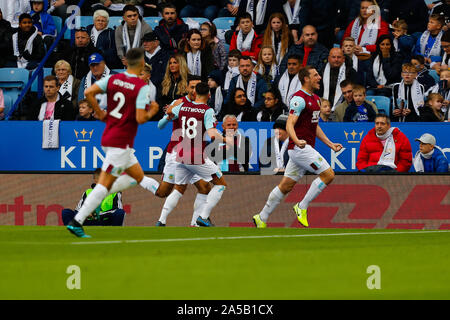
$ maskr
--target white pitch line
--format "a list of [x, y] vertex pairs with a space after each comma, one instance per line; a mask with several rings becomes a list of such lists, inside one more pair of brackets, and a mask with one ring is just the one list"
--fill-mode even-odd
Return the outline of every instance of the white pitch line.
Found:
[[211, 237], [189, 238], [153, 239], [131, 240], [100, 241], [71, 242], [70, 244], [75, 245], [109, 244], [137, 243], [148, 243], [171, 242], [194, 241], [217, 240], [225, 240], [248, 239], [282, 238], [316, 237], [343, 236], [368, 235], [388, 235], [411, 234], [418, 234], [441, 233], [446, 233], [450, 232], [450, 230], [436, 230], [434, 231], [424, 231], [385, 232], [377, 232], [343, 233], [321, 234], [311, 234], [289, 235], [272, 235], [250, 236], [241, 236], [219, 237]]

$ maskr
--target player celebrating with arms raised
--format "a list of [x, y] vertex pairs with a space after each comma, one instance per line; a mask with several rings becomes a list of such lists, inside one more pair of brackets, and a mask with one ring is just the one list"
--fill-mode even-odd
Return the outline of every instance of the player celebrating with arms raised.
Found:
[[[139, 183], [147, 189], [156, 191], [159, 185], [154, 179], [146, 177], [134, 153], [133, 145], [139, 124], [143, 124], [153, 117], [158, 111], [158, 105], [152, 102], [148, 111], [146, 109], [149, 99], [150, 88], [139, 76], [145, 65], [144, 50], [139, 47], [128, 51], [126, 55], [127, 67], [126, 72], [109, 76], [102, 79], [86, 89], [85, 94], [87, 100], [101, 120], [106, 121], [106, 126], [102, 136], [101, 145], [106, 154], [102, 167], [98, 183], [89, 195], [73, 220], [67, 225], [67, 229], [78, 237], [89, 237], [84, 232], [82, 226], [85, 220], [98, 206], [109, 193], [120, 191]], [[95, 97], [97, 94], [107, 92], [107, 113], [101, 110]]]
[[328, 163], [314, 148], [316, 136], [334, 151], [338, 151], [342, 149], [342, 145], [330, 141], [319, 126], [318, 124], [320, 109], [320, 98], [313, 92], [320, 89], [320, 82], [321, 78], [316, 69], [310, 66], [306, 66], [299, 71], [298, 76], [302, 84], [302, 89], [293, 95], [290, 101], [290, 110], [286, 125], [286, 130], [289, 136], [289, 143], [288, 147], [289, 161], [286, 167], [284, 175], [279, 185], [273, 189], [269, 196], [265, 206], [261, 212], [252, 218], [257, 228], [265, 228], [269, 216], [276, 207], [291, 190], [307, 171], [320, 175], [312, 183], [307, 193], [301, 202], [297, 203], [293, 208], [297, 216], [298, 220], [303, 226], [308, 227], [307, 214], [307, 210], [309, 203], [315, 199], [334, 178], [334, 172]]

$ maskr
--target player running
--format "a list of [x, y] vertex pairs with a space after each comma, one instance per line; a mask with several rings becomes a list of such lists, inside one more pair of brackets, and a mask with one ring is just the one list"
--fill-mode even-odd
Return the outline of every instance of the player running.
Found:
[[201, 82], [196, 85], [196, 97], [194, 101], [181, 103], [168, 112], [168, 118], [173, 120], [180, 129], [177, 130], [178, 138], [176, 163], [177, 162], [175, 177], [175, 188], [181, 195], [185, 192], [188, 182], [196, 175], [206, 181], [211, 179], [214, 185], [208, 194], [204, 205], [196, 221], [199, 226], [210, 227], [213, 225], [210, 219], [210, 213], [220, 200], [227, 185], [223, 176], [217, 165], [207, 158], [204, 152], [206, 144], [203, 138], [206, 132], [213, 139], [217, 139], [231, 145], [234, 144], [232, 140], [221, 135], [215, 127], [216, 123], [214, 112], [207, 104], [209, 97], [209, 86], [205, 83]]
[[[98, 182], [72, 221], [67, 225], [67, 229], [78, 237], [89, 237], [84, 231], [82, 226], [85, 220], [98, 206], [109, 193], [120, 191], [139, 183], [147, 189], [155, 192], [160, 184], [156, 180], [146, 177], [134, 153], [133, 145], [139, 124], [143, 124], [153, 117], [158, 111], [158, 105], [152, 102], [147, 112], [146, 107], [149, 101], [149, 87], [139, 76], [145, 65], [144, 50], [139, 47], [128, 51], [126, 55], [127, 67], [126, 72], [109, 76], [102, 79], [86, 89], [85, 94], [87, 100], [101, 120], [106, 121], [106, 126], [102, 136], [101, 145], [106, 154]], [[101, 110], [95, 97], [97, 94], [106, 92], [108, 104], [106, 112]]]
[[293, 208], [297, 216], [298, 220], [303, 226], [308, 227], [307, 214], [307, 210], [309, 203], [315, 199], [334, 178], [334, 172], [328, 163], [314, 148], [316, 136], [334, 151], [338, 151], [342, 149], [342, 145], [330, 141], [318, 125], [320, 109], [320, 98], [313, 92], [320, 89], [320, 82], [321, 78], [316, 69], [310, 66], [306, 66], [297, 74], [302, 84], [302, 89], [293, 95], [290, 101], [290, 110], [286, 125], [286, 129], [290, 139], [288, 147], [289, 159], [284, 175], [279, 185], [272, 190], [262, 211], [258, 214], [252, 217], [257, 228], [266, 228], [266, 224], [269, 216], [277, 206], [307, 171], [320, 175], [312, 183], [308, 191], [302, 201], [296, 204]]
[[[159, 186], [159, 187], [155, 194], [160, 197], [167, 197], [162, 209], [160, 217], [155, 226], [166, 226], [166, 221], [168, 216], [178, 204], [179, 200], [182, 196], [182, 192], [175, 186], [176, 154], [176, 146], [178, 143], [177, 130], [181, 129], [177, 121], [173, 121], [173, 126], [171, 140], [168, 145], [165, 160], [165, 165], [163, 171], [162, 181]], [[212, 180], [211, 176], [207, 181], [201, 179], [198, 175], [194, 175], [189, 184], [194, 184], [198, 190], [196, 198], [194, 202], [194, 211], [190, 226], [198, 226], [196, 222], [201, 210], [206, 202], [207, 196], [211, 188], [208, 182]], [[180, 99], [174, 101], [169, 108], [169, 112], [174, 107], [180, 104], [194, 101], [196, 97], [196, 93], [195, 89], [197, 84], [201, 82], [201, 77], [192, 75], [188, 75], [188, 94]], [[162, 129], [171, 121], [167, 113], [158, 123], [158, 128]]]

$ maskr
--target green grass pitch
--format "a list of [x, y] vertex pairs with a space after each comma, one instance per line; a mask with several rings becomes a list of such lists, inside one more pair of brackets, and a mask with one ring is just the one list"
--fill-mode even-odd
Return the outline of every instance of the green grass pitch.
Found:
[[[92, 235], [92, 239], [79, 239], [68, 233], [64, 227], [0, 226], [0, 299], [122, 299], [215, 300], [224, 299], [239, 300], [254, 299], [258, 300], [341, 299], [450, 299], [450, 231], [438, 231], [337, 229], [295, 229], [281, 228], [255, 229], [251, 228], [109, 227], [85, 227], [86, 233]], [[68, 289], [75, 274], [67, 268], [74, 265], [78, 267], [80, 289]], [[378, 283], [380, 288], [368, 289], [368, 283]], [[378, 266], [378, 272], [371, 271], [370, 266]]]

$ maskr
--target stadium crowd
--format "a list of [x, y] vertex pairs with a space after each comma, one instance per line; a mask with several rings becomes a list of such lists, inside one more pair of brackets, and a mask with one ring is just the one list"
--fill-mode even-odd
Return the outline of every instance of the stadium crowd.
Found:
[[[161, 112], [151, 121], [159, 121], [164, 115], [165, 107], [173, 101], [186, 95], [189, 75], [198, 76], [209, 85], [211, 94], [208, 104], [215, 112], [218, 121], [222, 121], [226, 115], [234, 115], [237, 121], [262, 121], [275, 122], [278, 117], [288, 114], [288, 100], [302, 87], [297, 75], [301, 68], [311, 64], [322, 77], [319, 95], [323, 105], [319, 121], [373, 122], [377, 113], [386, 113], [392, 122], [449, 122], [450, 96], [450, 1], [427, 2], [423, 0], [396, 1], [390, 0], [224, 0], [220, 1], [204, 0], [117, 0], [85, 1], [79, 14], [93, 17], [90, 24], [75, 30], [71, 39], [61, 39], [52, 52], [48, 52], [58, 34], [53, 17], [59, 17], [63, 22], [69, 18], [70, 6], [78, 4], [79, 0], [0, 0], [0, 67], [24, 68], [32, 72], [48, 53], [45, 67], [52, 69], [52, 74], [44, 78], [42, 99], [36, 99], [36, 93], [30, 90], [10, 120], [96, 120], [84, 96], [84, 90], [102, 77], [119, 72], [126, 67], [125, 53], [131, 48], [142, 47], [145, 51], [149, 81], [153, 85], [152, 100], [159, 104]], [[227, 30], [219, 30], [213, 21], [223, 17], [231, 17], [234, 22]], [[153, 27], [146, 22], [145, 17], [158, 17], [159, 23]], [[110, 23], [110, 17], [121, 17], [122, 21], [117, 26]], [[98, 95], [100, 107], [106, 108], [106, 96]], [[207, 18], [202, 24], [189, 18]], [[3, 96], [0, 90], [0, 113]]]

